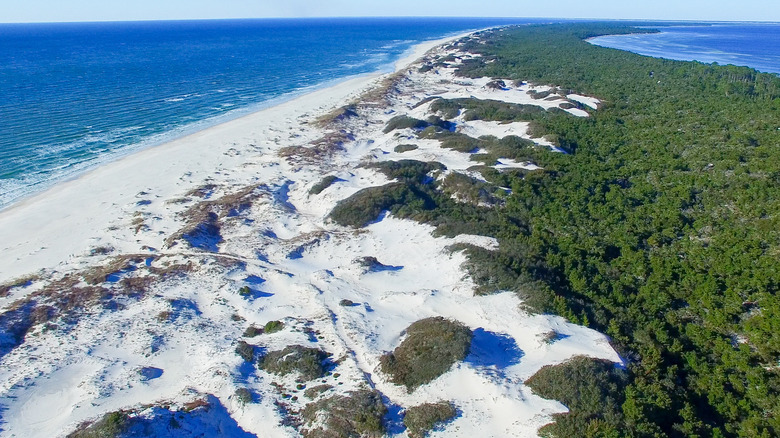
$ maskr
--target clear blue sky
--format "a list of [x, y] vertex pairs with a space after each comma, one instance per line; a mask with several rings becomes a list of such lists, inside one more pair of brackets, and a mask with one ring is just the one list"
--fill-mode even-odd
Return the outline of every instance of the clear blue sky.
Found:
[[753, 21], [780, 21], [780, 2], [776, 0], [523, 0], [131, 0], [0, 0], [0, 22], [90, 21], [225, 18], [295, 17], [352, 16], [470, 16], [641, 19]]

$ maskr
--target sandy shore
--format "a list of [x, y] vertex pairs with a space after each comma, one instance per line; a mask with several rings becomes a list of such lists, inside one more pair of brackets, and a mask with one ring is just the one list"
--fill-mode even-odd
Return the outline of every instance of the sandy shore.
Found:
[[[422, 137], [412, 128], [384, 130], [397, 114], [424, 120], [435, 114], [432, 98], [476, 98], [562, 109], [574, 117], [585, 117], [600, 104], [596, 98], [553, 93], [551, 87], [520, 82], [497, 87], [495, 78], [464, 78], [456, 75], [459, 63], [481, 56], [445, 43], [454, 37], [422, 44], [396, 64], [397, 75], [360, 77], [110, 163], [0, 213], [0, 283], [36, 272], [38, 277], [0, 289], [0, 436], [62, 436], [111, 412], [123, 412], [132, 423], [158, 436], [265, 436], [297, 438], [321, 425], [300, 415], [307, 407], [327, 415], [320, 402], [342, 403], [360, 391], [381, 395], [391, 414], [381, 420], [391, 437], [409, 437], [400, 418], [408, 408], [445, 399], [457, 407], [458, 416], [431, 437], [536, 437], [536, 430], [567, 409], [557, 401], [542, 399], [522, 383], [543, 367], [581, 355], [620, 362], [605, 335], [554, 316], [528, 314], [516, 292], [505, 291], [476, 297], [474, 280], [465, 272], [466, 253], [451, 249], [461, 244], [496, 251], [498, 240], [485, 236], [434, 237], [432, 226], [383, 214], [364, 228], [343, 227], [328, 218], [331, 210], [361, 190], [390, 183], [386, 175], [365, 164], [407, 160], [441, 163], [430, 175], [441, 191], [449, 175], [486, 185], [470, 153], [442, 147], [439, 140]], [[432, 316], [457, 321], [474, 333], [468, 355], [434, 379], [410, 392], [381, 371], [380, 357], [399, 346], [409, 325]], [[257, 358], [295, 346], [315, 349], [332, 358], [328, 371], [308, 380], [262, 368]], [[459, 134], [474, 138], [520, 136], [540, 147], [558, 150], [551, 141], [528, 135], [529, 123], [467, 120], [463, 113], [448, 120]], [[513, 169], [538, 170], [537, 164], [500, 157], [484, 164], [500, 172]], [[456, 190], [450, 194], [457, 201], [502, 208], [500, 199], [476, 199]], [[324, 123], [322, 116], [349, 103], [356, 105]], [[270, 320], [284, 323], [280, 332], [261, 332]], [[551, 91], [544, 99], [533, 98], [541, 91]]]
[[[111, 236], [114, 227], [126, 221], [128, 215], [132, 216], [138, 203], [153, 199], [158, 202], [176, 198], [208, 181], [219, 182], [226, 172], [232, 172], [231, 183], [240, 183], [234, 178], [242, 178], [236, 170], [263, 157], [250, 156], [263, 150], [262, 145], [279, 145], [284, 142], [297, 143], [294, 136], [300, 125], [352, 100], [377, 83], [384, 75], [377, 73], [353, 78], [325, 89], [318, 90], [273, 107], [262, 110], [161, 145], [144, 150], [110, 163], [11, 206], [0, 214], [0, 282], [68, 263], [95, 248], [109, 245], [121, 250], [126, 236]], [[402, 70], [432, 48], [467, 35], [461, 35], [424, 42], [413, 47], [406, 56], [395, 63], [396, 71]], [[251, 175], [243, 171], [247, 184], [251, 183]]]

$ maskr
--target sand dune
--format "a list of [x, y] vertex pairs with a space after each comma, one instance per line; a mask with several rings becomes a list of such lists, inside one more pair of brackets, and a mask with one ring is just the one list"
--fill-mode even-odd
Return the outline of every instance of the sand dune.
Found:
[[[388, 76], [360, 77], [114, 162], [0, 212], [0, 282], [26, 278], [0, 298], [0, 325], [6, 333], [0, 341], [0, 436], [62, 436], [108, 412], [122, 410], [153, 428], [158, 436], [172, 436], [171, 417], [186, 431], [224, 431], [230, 436], [298, 436], [296, 414], [312, 401], [369, 387], [381, 393], [389, 407], [388, 435], [407, 436], [398, 416], [407, 408], [426, 402], [452, 400], [460, 413], [449, 425], [429, 436], [531, 437], [565, 406], [534, 395], [522, 382], [545, 365], [559, 363], [579, 354], [621, 362], [604, 335], [553, 316], [528, 314], [514, 292], [474, 297], [474, 283], [462, 267], [466, 255], [450, 248], [458, 242], [495, 250], [497, 241], [483, 236], [433, 237], [433, 227], [384, 215], [364, 229], [342, 228], [326, 218], [336, 204], [362, 189], [388, 183], [386, 176], [359, 164], [404, 159], [442, 162], [448, 170], [474, 176], [470, 154], [441, 148], [436, 140], [420, 140], [411, 129], [382, 132], [388, 120], [399, 113], [425, 118], [430, 105], [414, 106], [427, 97], [479, 97], [551, 108], [571, 101], [564, 96], [534, 100], [527, 84], [500, 90], [485, 87], [492, 77], [465, 82], [453, 74], [456, 65], [420, 73], [419, 63], [450, 53], [471, 56], [439, 41], [421, 45], [396, 67], [404, 80], [382, 106], [364, 106], [346, 120], [322, 124], [320, 117], [386, 84]], [[434, 315], [460, 321], [474, 332], [470, 355], [440, 377], [410, 393], [379, 370], [379, 357], [399, 345], [409, 324]], [[293, 344], [322, 349], [332, 356], [332, 372], [305, 385], [329, 385], [322, 395], [309, 396], [295, 375], [279, 376], [255, 368], [235, 353], [242, 340], [258, 352], [280, 350]], [[470, 136], [527, 136], [524, 124], [453, 120], [458, 130]], [[285, 324], [280, 332], [244, 338], [245, 329], [277, 320]], [[501, 159], [493, 167], [535, 169], [539, 166]], [[332, 175], [331, 184], [312, 195], [312, 187]], [[398, 145], [413, 143], [417, 149], [396, 153]], [[239, 388], [251, 393], [251, 402], [241, 401]], [[588, 116], [583, 109], [567, 108], [573, 116]], [[532, 138], [541, 147], [555, 148], [551, 142]], [[197, 415], [175, 416], [192, 408]], [[370, 270], [364, 260], [378, 261]], [[576, 97], [588, 105], [597, 101]]]

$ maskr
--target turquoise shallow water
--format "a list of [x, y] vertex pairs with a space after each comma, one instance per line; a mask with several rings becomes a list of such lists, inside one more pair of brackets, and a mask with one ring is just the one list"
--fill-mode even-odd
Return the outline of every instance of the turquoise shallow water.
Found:
[[416, 43], [474, 29], [533, 21], [501, 19], [323, 19], [43, 24], [0, 24], [0, 202], [0, 208], [116, 157], [225, 121], [313, 89], [355, 75], [387, 69]]

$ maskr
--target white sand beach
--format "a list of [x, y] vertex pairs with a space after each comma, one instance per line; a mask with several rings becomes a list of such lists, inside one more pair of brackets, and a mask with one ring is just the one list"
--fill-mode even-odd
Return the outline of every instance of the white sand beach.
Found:
[[[382, 132], [391, 117], [404, 113], [425, 119], [431, 104], [416, 105], [433, 96], [478, 98], [562, 108], [574, 117], [588, 117], [587, 110], [564, 104], [576, 99], [596, 111], [598, 101], [591, 97], [558, 95], [536, 100], [528, 92], [543, 89], [522, 83], [497, 89], [486, 86], [494, 78], [454, 79], [456, 64], [422, 72], [418, 63], [446, 55], [469, 56], [448, 43], [461, 36], [422, 44], [396, 66], [397, 74], [359, 77], [112, 162], [0, 212], [0, 282], [9, 285], [0, 301], [5, 323], [27, 327], [20, 342], [1, 338], [0, 364], [0, 437], [64, 436], [82, 424], [119, 409], [154, 420], [162, 408], [185, 413], [195, 400], [224, 406], [178, 420], [187, 430], [229, 431], [228, 423], [257, 436], [297, 437], [300, 432], [286, 420], [314, 400], [363, 388], [377, 389], [397, 412], [422, 403], [450, 400], [458, 407], [459, 416], [431, 437], [531, 437], [557, 413], [567, 411], [561, 403], [536, 396], [522, 383], [544, 366], [581, 355], [621, 362], [604, 335], [553, 316], [528, 314], [514, 292], [475, 297], [474, 282], [464, 271], [465, 254], [448, 248], [458, 242], [495, 250], [497, 241], [483, 236], [433, 237], [431, 226], [386, 215], [361, 230], [339, 226], [326, 218], [335, 205], [360, 190], [389, 183], [385, 175], [359, 164], [404, 159], [441, 162], [448, 168], [435, 179], [454, 172], [479, 178], [469, 154], [439, 147], [438, 141], [417, 139], [411, 129]], [[410, 323], [435, 315], [460, 321], [476, 333], [470, 356], [442, 376], [412, 392], [392, 383], [379, 369], [379, 357], [397, 346]], [[329, 388], [310, 399], [293, 376], [276, 376], [261, 370], [251, 370], [235, 352], [239, 340], [269, 352], [294, 344], [322, 348], [339, 361], [335, 372], [321, 379]], [[527, 136], [527, 125], [455, 120], [458, 131], [474, 137], [515, 135], [556, 150], [548, 140]], [[386, 106], [361, 106], [354, 117], [322, 123], [321, 117], [386, 84], [391, 76], [397, 85]], [[251, 325], [260, 327], [272, 320], [284, 321], [285, 330], [248, 339], [241, 334]], [[502, 159], [491, 165], [497, 169], [539, 169], [535, 164]], [[388, 436], [407, 436], [397, 417], [389, 416]], [[366, 271], [359, 260], [374, 257], [387, 269]], [[253, 403], [241, 403], [235, 395], [243, 387], [255, 395]], [[336, 177], [317, 195], [310, 190], [326, 176]], [[154, 425], [157, 436], [169, 436], [168, 421]], [[399, 153], [396, 146], [414, 142], [416, 149]], [[218, 228], [218, 239], [198, 229]], [[336, 147], [328, 138], [343, 139]]]
[[[160, 204], [208, 182], [240, 184], [243, 179], [248, 184], [252, 182], [251, 171], [245, 167], [267, 158], [257, 157], [285, 145], [302, 143], [306, 132], [300, 125], [350, 101], [376, 84], [383, 76], [377, 73], [353, 78], [328, 88], [315, 91], [281, 104], [198, 132], [171, 142], [144, 150], [103, 166], [18, 203], [0, 213], [0, 282], [70, 262], [78, 263], [78, 257], [91, 249], [108, 243], [121, 245], [124, 240], [130, 244], [120, 250], [128, 250], [137, 246], [132, 236], [118, 236], [107, 229], [126, 222], [138, 202], [150, 200]], [[432, 48], [465, 35], [420, 43], [395, 64], [398, 71], [415, 61]], [[159, 243], [152, 241], [142, 243], [159, 248]]]

